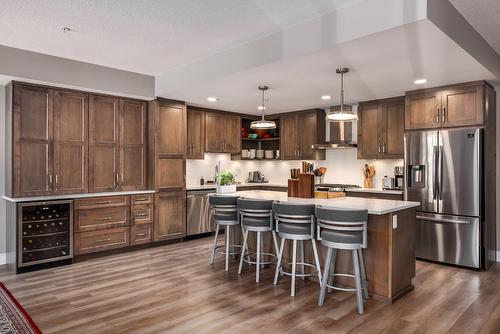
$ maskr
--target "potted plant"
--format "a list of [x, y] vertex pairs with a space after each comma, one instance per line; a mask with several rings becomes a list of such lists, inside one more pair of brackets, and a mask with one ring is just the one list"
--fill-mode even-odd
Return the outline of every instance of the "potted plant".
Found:
[[217, 184], [217, 193], [229, 193], [236, 192], [235, 176], [234, 175], [231, 171], [227, 170], [222, 170], [216, 180]]

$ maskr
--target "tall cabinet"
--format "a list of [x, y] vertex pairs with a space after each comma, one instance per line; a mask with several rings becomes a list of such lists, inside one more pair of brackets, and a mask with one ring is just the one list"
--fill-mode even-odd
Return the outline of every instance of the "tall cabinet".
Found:
[[155, 200], [154, 241], [159, 241], [179, 238], [185, 236], [185, 164], [187, 140], [187, 122], [186, 105], [182, 102], [160, 99], [149, 102], [148, 120], [149, 124], [148, 154], [149, 160], [148, 185], [156, 191]]
[[15, 83], [9, 87], [8, 92], [12, 94], [12, 131], [13, 147], [12, 164], [7, 168], [13, 168], [10, 172], [13, 176], [12, 193], [14, 197], [51, 195], [87, 192], [87, 149], [88, 95], [83, 93]]

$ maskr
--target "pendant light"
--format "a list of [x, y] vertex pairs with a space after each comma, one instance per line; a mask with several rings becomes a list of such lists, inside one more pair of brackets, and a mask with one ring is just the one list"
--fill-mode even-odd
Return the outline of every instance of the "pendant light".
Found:
[[265, 93], [269, 88], [269, 87], [265, 85], [263, 86], [259, 86], [258, 89], [263, 92], [262, 93], [262, 103], [259, 107], [260, 110], [262, 110], [262, 116], [261, 120], [251, 122], [250, 128], [255, 129], [275, 129], [277, 124], [273, 121], [267, 120], [266, 121], [264, 115], [266, 107], [265, 106]]
[[344, 74], [349, 72], [349, 68], [337, 68], [336, 73], [341, 75], [341, 79], [340, 102], [340, 108], [337, 110], [332, 110], [328, 112], [326, 117], [330, 121], [351, 121], [359, 119], [356, 114], [352, 112], [352, 108], [348, 108], [344, 104]]

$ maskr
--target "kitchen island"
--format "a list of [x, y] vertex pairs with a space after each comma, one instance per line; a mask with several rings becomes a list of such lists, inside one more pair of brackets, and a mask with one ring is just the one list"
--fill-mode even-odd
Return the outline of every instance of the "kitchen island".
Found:
[[[253, 190], [255, 191], [239, 191], [234, 194], [227, 194], [248, 198], [285, 201], [300, 204], [312, 204], [337, 209], [368, 210], [368, 247], [363, 251], [369, 291], [373, 298], [386, 302], [391, 303], [413, 290], [412, 280], [415, 276], [415, 225], [416, 209], [420, 203], [415, 202], [348, 197], [329, 199], [321, 199], [313, 198], [309, 199], [289, 197], [284, 192]], [[352, 273], [352, 261], [350, 252], [344, 251], [339, 251], [337, 256], [336, 267], [335, 271], [339, 273]], [[349, 286], [353, 285], [352, 279], [341, 277], [336, 277], [336, 282]], [[326, 249], [320, 246], [321, 265], [324, 265]], [[312, 262], [312, 254], [307, 252], [310, 247], [306, 247], [306, 262]], [[271, 243], [267, 242], [267, 248], [271, 250]]]

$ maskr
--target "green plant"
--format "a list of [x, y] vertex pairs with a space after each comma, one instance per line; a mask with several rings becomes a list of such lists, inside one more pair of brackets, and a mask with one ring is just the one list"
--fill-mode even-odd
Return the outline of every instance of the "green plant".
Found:
[[235, 183], [235, 178], [234, 174], [230, 171], [226, 170], [222, 170], [220, 174], [220, 185], [223, 186], [230, 185]]

